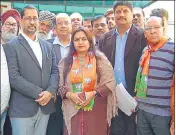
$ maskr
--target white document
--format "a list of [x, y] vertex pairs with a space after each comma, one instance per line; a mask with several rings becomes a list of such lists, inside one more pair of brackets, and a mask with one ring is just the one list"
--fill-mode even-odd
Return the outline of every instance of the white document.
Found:
[[118, 108], [122, 111], [127, 115], [129, 116], [133, 113], [132, 112], [131, 110], [135, 110], [135, 109], [137, 105], [137, 101], [127, 92], [122, 83], [120, 83], [120, 84], [116, 86], [116, 92], [117, 100], [117, 104]]

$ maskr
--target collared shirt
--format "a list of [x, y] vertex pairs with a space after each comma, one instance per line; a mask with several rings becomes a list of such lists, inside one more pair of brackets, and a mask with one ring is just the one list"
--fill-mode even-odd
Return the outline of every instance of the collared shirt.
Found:
[[8, 69], [7, 62], [3, 47], [2, 46], [1, 44], [1, 114], [5, 111], [8, 105], [10, 97], [10, 91], [11, 93], [10, 88], [9, 78]]
[[116, 45], [115, 60], [115, 64], [114, 69], [115, 77], [117, 84], [118, 84], [122, 83], [124, 87], [128, 87], [126, 85], [125, 73], [124, 64], [124, 56], [126, 43], [128, 36], [129, 31], [131, 27], [122, 35], [122, 38], [120, 35], [117, 29], [116, 30], [117, 35], [116, 40]]
[[[60, 41], [58, 37], [55, 37], [53, 44], [56, 44], [60, 46], [61, 58], [63, 58], [67, 55], [69, 50], [71, 40], [67, 45], [63, 45]], [[70, 41], [71, 39], [71, 34], [70, 36]]]
[[33, 51], [39, 63], [41, 68], [42, 68], [42, 52], [40, 44], [37, 35], [35, 41], [32, 40], [23, 33], [21, 33], [28, 43]]

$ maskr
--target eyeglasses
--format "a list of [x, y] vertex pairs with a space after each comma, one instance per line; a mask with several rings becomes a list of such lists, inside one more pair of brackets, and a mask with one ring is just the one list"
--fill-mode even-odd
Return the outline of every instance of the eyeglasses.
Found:
[[65, 26], [66, 24], [66, 26], [70, 24], [69, 22], [57, 22], [57, 26], [58, 24], [60, 26], [64, 24]]
[[11, 26], [15, 28], [17, 28], [17, 23], [5, 23], [5, 27], [10, 28]]
[[144, 28], [144, 31], [148, 32], [152, 30], [153, 29], [155, 31], [159, 30], [162, 26], [154, 26], [152, 27], [148, 27]]
[[108, 26], [104, 23], [100, 23], [102, 24], [96, 24], [92, 26], [95, 28], [99, 28], [100, 26], [104, 28], [104, 27]]
[[35, 22], [39, 21], [38, 20], [38, 18], [36, 17], [33, 18], [29, 17], [26, 17], [22, 18], [29, 22], [31, 22], [33, 20]]

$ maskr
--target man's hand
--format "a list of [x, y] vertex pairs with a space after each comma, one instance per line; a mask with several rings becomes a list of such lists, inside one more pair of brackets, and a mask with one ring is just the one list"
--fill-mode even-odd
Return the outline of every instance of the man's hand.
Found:
[[39, 98], [34, 101], [38, 102], [41, 106], [43, 106], [47, 105], [50, 100], [51, 100], [52, 96], [53, 95], [49, 92], [47, 91], [43, 91], [39, 94]]

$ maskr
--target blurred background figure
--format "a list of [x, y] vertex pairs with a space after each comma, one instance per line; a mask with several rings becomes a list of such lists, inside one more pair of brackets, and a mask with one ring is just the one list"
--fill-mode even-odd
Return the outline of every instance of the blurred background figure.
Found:
[[144, 29], [145, 23], [145, 14], [142, 8], [136, 7], [134, 8], [133, 9], [133, 24], [138, 27], [142, 29]]
[[70, 16], [71, 21], [72, 25], [72, 33], [80, 26], [82, 26], [83, 17], [82, 16], [80, 13], [74, 12], [76, 13], [72, 13]]
[[164, 25], [163, 28], [164, 26], [164, 34], [167, 35], [168, 29], [168, 17], [169, 19], [168, 11], [163, 8], [156, 8], [158, 9], [153, 9], [151, 12], [150, 16], [154, 16], [161, 17], [163, 21]]
[[112, 9], [108, 9], [104, 15], [106, 18], [108, 26], [109, 31], [110, 30], [114, 28], [115, 28], [116, 25], [115, 22], [113, 9], [111, 8]]
[[53, 27], [54, 23], [53, 25], [53, 21], [55, 18], [55, 14], [50, 12], [51, 11], [40, 11], [39, 14], [39, 24], [38, 37], [45, 40], [48, 39], [49, 39], [50, 35], [49, 37], [49, 33]]
[[106, 19], [103, 15], [97, 15], [99, 16], [95, 16], [92, 20], [93, 33], [92, 31], [94, 37], [94, 41], [97, 48], [98, 44], [98, 43], [101, 36], [105, 33], [109, 31]]
[[91, 33], [92, 31], [92, 27], [91, 20], [93, 19], [86, 17], [88, 18], [84, 18], [83, 22], [83, 26], [88, 28]]
[[17, 36], [20, 30], [20, 21], [21, 17], [18, 11], [14, 9], [10, 9], [12, 10], [9, 10], [5, 12], [1, 15], [2, 24], [1, 31], [2, 32], [1, 35], [1, 44], [3, 44], [9, 41]]

